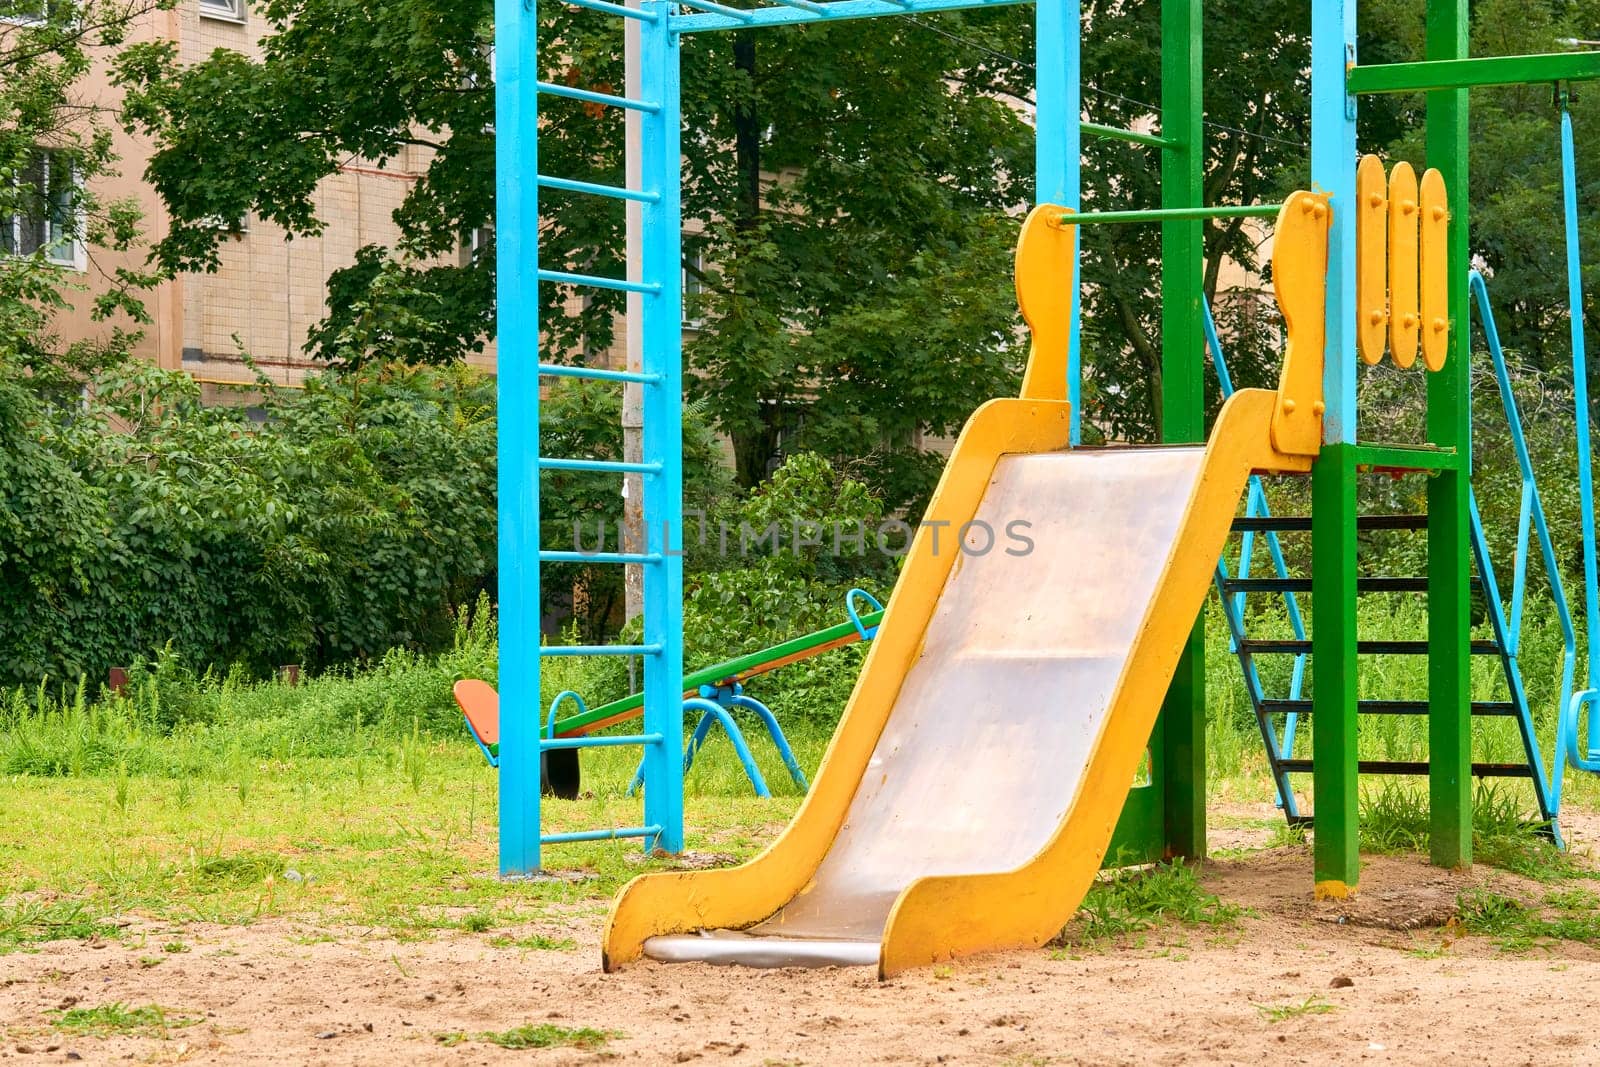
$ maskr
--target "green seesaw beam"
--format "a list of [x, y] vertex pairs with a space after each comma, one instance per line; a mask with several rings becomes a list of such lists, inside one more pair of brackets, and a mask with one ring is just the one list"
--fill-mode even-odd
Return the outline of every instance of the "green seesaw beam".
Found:
[[[795, 638], [774, 646], [706, 667], [685, 676], [682, 684], [685, 696], [697, 696], [701, 686], [732, 684], [861, 641], [861, 633], [853, 622], [845, 622]], [[643, 694], [638, 693], [557, 721], [552, 734], [557, 738], [582, 736], [639, 716], [643, 705]], [[870, 629], [880, 622], [884, 613], [880, 610], [860, 615], [862, 629]]]

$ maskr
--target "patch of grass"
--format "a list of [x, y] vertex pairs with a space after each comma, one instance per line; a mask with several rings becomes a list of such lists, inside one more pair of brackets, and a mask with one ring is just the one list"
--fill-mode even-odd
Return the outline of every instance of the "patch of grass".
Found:
[[1600, 946], [1600, 913], [1595, 910], [1596, 895], [1582, 890], [1548, 894], [1541, 907], [1533, 907], [1511, 897], [1481, 888], [1462, 893], [1456, 902], [1461, 923], [1467, 932], [1492, 938], [1503, 952], [1524, 952], [1559, 941], [1570, 941]]
[[[1584, 870], [1578, 862], [1539, 831], [1538, 823], [1525, 816], [1518, 795], [1485, 782], [1475, 792], [1473, 812], [1473, 848], [1475, 861], [1542, 882], [1552, 882], [1583, 876]], [[1391, 781], [1363, 792], [1359, 843], [1363, 851], [1379, 853], [1427, 852], [1430, 838], [1429, 813], [1423, 790]]]
[[1179, 861], [1147, 868], [1124, 868], [1101, 876], [1086, 895], [1075, 924], [1064, 931], [1059, 941], [1069, 944], [1084, 944], [1150, 928], [1166, 921], [1226, 928], [1234, 926], [1249, 910], [1226, 902], [1201, 888], [1194, 869]]
[[1386, 854], [1427, 851], [1430, 833], [1428, 808], [1419, 792], [1393, 781], [1384, 781], [1375, 789], [1363, 789], [1360, 808], [1359, 844], [1362, 851]]
[[1267, 1022], [1276, 1023], [1310, 1015], [1323, 1015], [1332, 1013], [1338, 1010], [1338, 1006], [1327, 1002], [1318, 996], [1313, 994], [1299, 1002], [1275, 1005], [1256, 1004], [1255, 1006]]
[[1307, 826], [1303, 823], [1290, 824], [1286, 821], [1277, 821], [1273, 828], [1271, 837], [1268, 842], [1267, 848], [1282, 848], [1287, 847], [1304, 848], [1307, 843]]
[[[567, 1028], [548, 1023], [526, 1025], [498, 1032], [483, 1032], [473, 1035], [472, 1040], [496, 1045], [502, 1048], [516, 1050], [569, 1047], [587, 1050], [601, 1049], [609, 1040], [623, 1036], [620, 1032], [583, 1027]], [[436, 1035], [436, 1039], [447, 1047], [453, 1047], [469, 1040], [465, 1032], [456, 1031]]]
[[462, 918], [460, 922], [460, 928], [468, 932], [477, 933], [485, 933], [494, 928], [499, 923], [497, 917], [493, 911], [486, 909], [479, 909]]
[[206, 890], [251, 887], [261, 884], [269, 877], [276, 877], [282, 873], [286, 865], [282, 856], [270, 853], [245, 852], [226, 856], [219, 855], [196, 861], [188, 873], [196, 887]]
[[56, 940], [91, 940], [97, 938], [111, 939], [120, 936], [121, 930], [95, 914], [84, 901], [59, 899], [52, 901], [19, 901], [9, 905], [0, 903], [0, 955], [24, 949], [34, 944]]
[[489, 939], [488, 945], [497, 948], [513, 948], [542, 951], [570, 951], [576, 949], [578, 943], [572, 938], [552, 938], [537, 933], [521, 938], [514, 938], [508, 935], [498, 935]]
[[59, 1032], [96, 1037], [104, 1037], [116, 1034], [132, 1034], [166, 1037], [168, 1030], [195, 1025], [200, 1018], [169, 1017], [166, 1010], [154, 1004], [137, 1007], [130, 1007], [120, 1002], [88, 1007], [75, 1007], [56, 1013], [53, 1025]]

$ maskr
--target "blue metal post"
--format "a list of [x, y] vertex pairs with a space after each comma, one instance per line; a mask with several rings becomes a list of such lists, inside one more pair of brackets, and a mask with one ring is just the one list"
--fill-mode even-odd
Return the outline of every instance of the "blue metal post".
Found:
[[[1077, 210], [1081, 208], [1080, 162], [1081, 146], [1081, 0], [1036, 0], [1036, 88], [1035, 92], [1036, 180], [1036, 203], [1052, 203]], [[1075, 267], [1071, 295], [1067, 395], [1071, 404], [1070, 441], [1079, 444], [1081, 428], [1081, 368], [1079, 329], [1081, 284]]]
[[501, 726], [499, 796], [501, 874], [536, 873], [540, 865], [539, 655], [540, 651], [538, 423], [539, 404], [537, 282], [537, 45], [535, 0], [496, 0], [496, 186], [497, 190], [498, 380], [498, 536], [500, 687]]
[[[1586, 350], [1583, 315], [1583, 294], [1577, 208], [1574, 137], [1571, 115], [1563, 98], [1561, 113], [1561, 141], [1564, 199], [1565, 248], [1569, 291], [1569, 313], [1574, 381], [1575, 425], [1580, 493], [1581, 532], [1584, 556], [1585, 602], [1585, 630], [1589, 634], [1587, 688], [1600, 690], [1600, 642], [1593, 637], [1600, 628], [1600, 584], [1596, 570], [1596, 540]], [[1596, 723], [1590, 722], [1590, 759], [1596, 756]]]
[[645, 0], [643, 9], [661, 17], [640, 25], [640, 78], [643, 97], [658, 107], [641, 115], [640, 149], [645, 188], [657, 198], [641, 205], [644, 279], [657, 287], [642, 299], [643, 372], [657, 377], [643, 388], [642, 455], [661, 470], [643, 478], [643, 519], [648, 553], [660, 556], [660, 562], [645, 567], [643, 577], [644, 643], [660, 650], [644, 658], [644, 733], [660, 735], [662, 741], [644, 747], [645, 824], [661, 827], [659, 835], [645, 840], [645, 848], [675, 853], [683, 849], [682, 572], [682, 429], [681, 364], [682, 360], [680, 86], [680, 39], [668, 26], [668, 0]]
[[1311, 177], [1313, 191], [1332, 193], [1333, 222], [1329, 240], [1326, 315], [1324, 444], [1351, 443], [1356, 441], [1355, 250], [1356, 101], [1346, 90], [1346, 66], [1355, 62], [1356, 0], [1321, 0], [1313, 6]]

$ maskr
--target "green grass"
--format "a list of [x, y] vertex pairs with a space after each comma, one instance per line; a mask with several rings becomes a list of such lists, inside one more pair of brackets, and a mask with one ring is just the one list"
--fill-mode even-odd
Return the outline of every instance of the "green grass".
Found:
[[1167, 922], [1229, 929], [1248, 913], [1244, 908], [1226, 903], [1202, 888], [1193, 868], [1180, 862], [1147, 868], [1126, 868], [1104, 873], [1090, 889], [1081, 906], [1078, 919], [1064, 931], [1059, 941], [1065, 945], [1090, 945], [1125, 934], [1146, 930]]
[[39, 943], [62, 939], [85, 940], [117, 938], [121, 932], [120, 928], [104, 921], [86, 901], [71, 899], [37, 900], [23, 899], [8, 903], [0, 895], [0, 955], [27, 949]]
[[1483, 888], [1462, 893], [1458, 900], [1458, 914], [1462, 927], [1469, 933], [1491, 938], [1502, 951], [1521, 952], [1563, 941], [1576, 942], [1593, 946], [1600, 945], [1600, 898], [1588, 890], [1570, 890], [1546, 894], [1541, 906], [1531, 906], [1509, 896]]
[[570, 1047], [591, 1051], [601, 1049], [610, 1040], [624, 1036], [620, 1032], [586, 1028], [567, 1028], [548, 1023], [540, 1024], [528, 1024], [503, 1031], [478, 1033], [469, 1037], [465, 1032], [455, 1031], [436, 1035], [437, 1040], [447, 1047], [453, 1047], [471, 1040], [496, 1045], [504, 1049], [519, 1050]]
[[[123, 938], [111, 917], [130, 914], [154, 921], [248, 923], [267, 916], [303, 920], [329, 936], [427, 939], [447, 930], [475, 933], [496, 946], [560, 952], [572, 942], [528, 929], [595, 914], [632, 876], [673, 867], [673, 860], [645, 859], [637, 842], [595, 842], [547, 849], [547, 862], [562, 878], [506, 882], [496, 878], [497, 779], [463, 729], [448, 690], [457, 676], [494, 676], [493, 634], [468, 623], [450, 654], [427, 659], [396, 652], [362, 673], [308, 679], [297, 687], [224, 676], [193, 677], [168, 659], [139, 674], [131, 696], [92, 702], [82, 688], [0, 695], [0, 951], [30, 951], [49, 939]], [[688, 849], [742, 860], [761, 848], [798, 807], [799, 794], [760, 727], [751, 723], [746, 736], [776, 797], [755, 799], [726, 739], [714, 732], [686, 782]], [[1112, 875], [1096, 884], [1071, 932], [1085, 944], [1169, 922], [1227, 928], [1240, 912], [1204, 892], [1188, 867]], [[1208, 732], [1214, 798], [1262, 802], [1272, 798], [1258, 735], [1239, 686], [1239, 670], [1220, 640], [1207, 660], [1212, 714]], [[1474, 825], [1478, 858], [1528, 876], [1558, 881], [1580, 872], [1577, 865], [1522, 825], [1531, 803], [1526, 787], [1515, 784], [1479, 793]], [[584, 796], [542, 804], [550, 832], [639, 824], [642, 804], [624, 794], [638, 750], [607, 748], [584, 753]], [[1426, 848], [1425, 793], [1393, 784], [1367, 795], [1363, 845], [1381, 851]], [[1425, 749], [1425, 720], [1386, 715], [1363, 721], [1363, 753], [1386, 758], [1414, 758]], [[1376, 657], [1363, 695], [1395, 696], [1426, 689], [1421, 660]], [[814, 714], [793, 718], [775, 707], [805, 771], [813, 773], [831, 732]], [[1363, 614], [1364, 637], [1415, 635], [1420, 615], [1398, 606], [1391, 614]], [[1531, 607], [1523, 661], [1531, 676], [1545, 636]], [[547, 684], [582, 686], [583, 675], [570, 661], [552, 658]], [[1569, 783], [1568, 803], [1595, 804], [1600, 788], [1586, 775]], [[1284, 621], [1265, 609], [1253, 622], [1267, 637]], [[1476, 758], [1510, 758], [1492, 733]], [[1493, 678], [1474, 666], [1477, 696], [1493, 697]], [[1301, 830], [1283, 830], [1279, 842], [1303, 841]], [[172, 940], [162, 951], [187, 951], [183, 940]]]
[[[1584, 869], [1571, 854], [1556, 847], [1550, 839], [1535, 832], [1518, 794], [1501, 786], [1483, 782], [1475, 791], [1473, 813], [1473, 848], [1475, 861], [1539, 881], [1552, 882], [1583, 876]], [[1429, 818], [1425, 786], [1387, 781], [1364, 789], [1361, 807], [1360, 843], [1363, 851], [1382, 853], [1426, 852], [1429, 845]]]
[[1321, 1015], [1330, 1014], [1338, 1010], [1338, 1006], [1327, 1002], [1315, 995], [1310, 995], [1302, 1001], [1275, 1005], [1255, 1004], [1258, 1010], [1268, 1023], [1277, 1023], [1311, 1015]]
[[62, 1033], [98, 1037], [121, 1035], [155, 1036], [165, 1038], [169, 1030], [191, 1026], [199, 1022], [199, 1018], [169, 1016], [166, 1009], [153, 1004], [139, 1007], [130, 1007], [120, 1002], [88, 1007], [75, 1007], [54, 1013], [53, 1027]]

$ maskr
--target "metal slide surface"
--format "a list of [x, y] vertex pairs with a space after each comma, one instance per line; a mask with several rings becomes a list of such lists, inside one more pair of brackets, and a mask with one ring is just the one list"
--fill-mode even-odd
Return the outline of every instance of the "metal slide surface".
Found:
[[[658, 936], [644, 941], [644, 954], [661, 960], [701, 960], [771, 966], [810, 964], [877, 964], [885, 924], [898, 897], [920, 877], [1012, 871], [1041, 851], [1062, 825], [1092, 758], [1128, 655], [1161, 580], [1203, 465], [1203, 448], [1177, 448], [1058, 452], [1000, 457], [962, 549], [948, 531], [942, 550], [959, 553], [930, 620], [920, 655], [905, 677], [842, 826], [812, 879], [771, 917], [741, 933], [726, 931]], [[1005, 534], [1008, 529], [1025, 530], [1031, 552]]]
[[[1274, 249], [1274, 281], [1287, 332], [1278, 390], [1240, 389], [1222, 406], [1205, 447], [1073, 450], [1066, 390], [1075, 232], [1066, 209], [1042, 204], [1025, 221], [1017, 255], [1017, 298], [1034, 339], [1021, 397], [990, 399], [967, 421], [915, 537], [851, 698], [804, 801], [786, 829], [759, 855], [737, 867], [642, 874], [619, 893], [603, 935], [602, 966], [609, 972], [640, 958], [774, 965], [876, 964], [880, 978], [959, 956], [1045, 944], [1071, 916], [1097, 873], [1252, 472], [1306, 473], [1322, 445], [1327, 195], [1296, 192], [1280, 211]], [[1016, 530], [1033, 544], [1020, 552]]]

